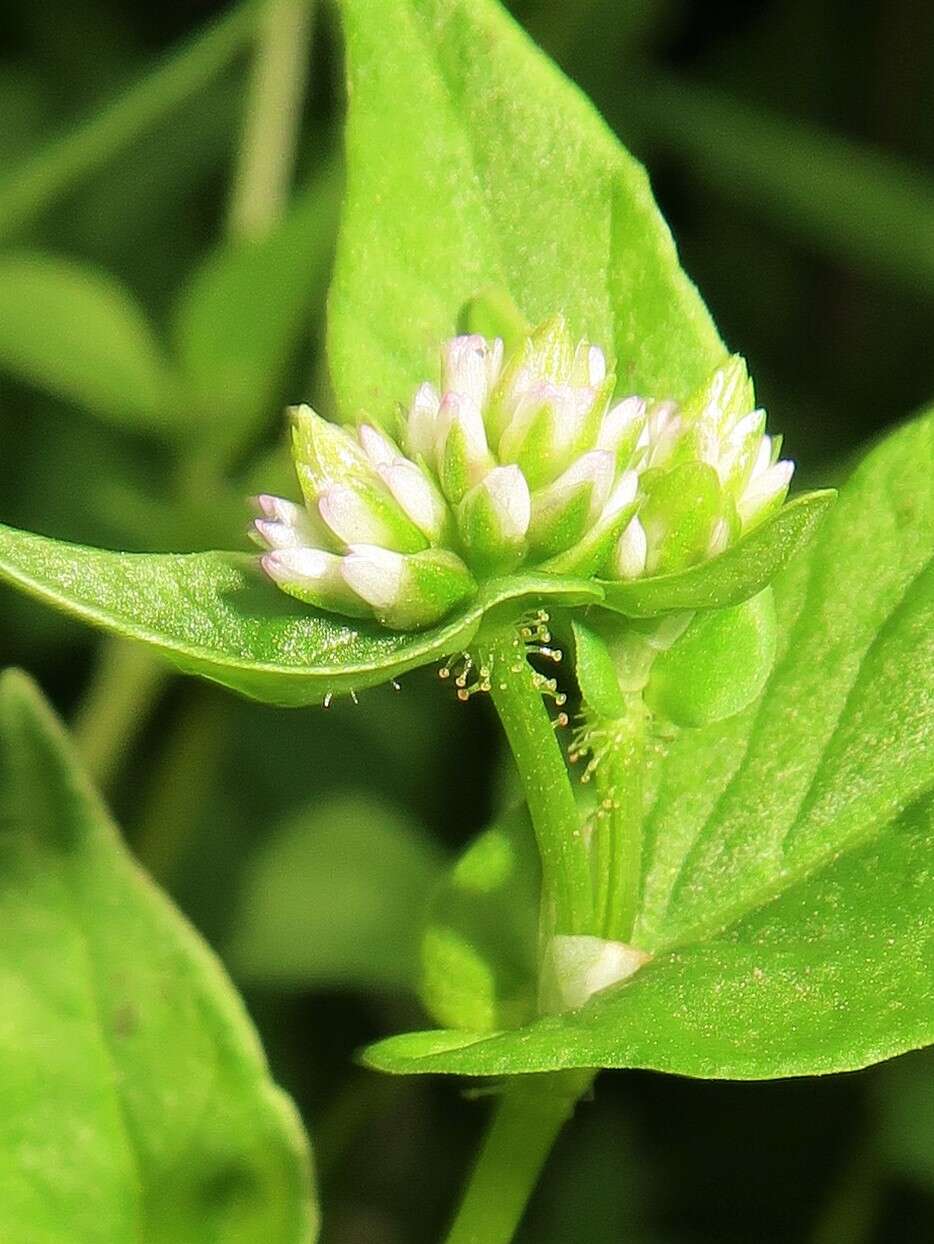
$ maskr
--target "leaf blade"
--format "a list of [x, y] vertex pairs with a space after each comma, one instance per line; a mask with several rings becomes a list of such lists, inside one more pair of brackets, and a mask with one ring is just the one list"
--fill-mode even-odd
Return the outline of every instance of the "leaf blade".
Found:
[[591, 582], [529, 575], [490, 582], [464, 611], [429, 632], [391, 632], [375, 624], [352, 623], [292, 601], [261, 576], [254, 557], [233, 553], [173, 554], [126, 554], [82, 547], [0, 526], [0, 577], [41, 600], [96, 626], [149, 644], [184, 672], [199, 674], [250, 697], [285, 706], [318, 705], [332, 696], [371, 687], [469, 646], [487, 609], [526, 597], [574, 601], [599, 601], [602, 592]]
[[[344, 0], [342, 7], [349, 65], [348, 192], [329, 307], [329, 355], [342, 418], [355, 420], [361, 412], [388, 419], [394, 402], [407, 399], [420, 381], [435, 374], [438, 344], [453, 333], [461, 307], [485, 287], [504, 287], [531, 321], [563, 311], [574, 331], [617, 353], [621, 382], [627, 390], [684, 398], [726, 354], [702, 302], [679, 268], [671, 236], [654, 205], [644, 171], [620, 146], [585, 98], [543, 56], [498, 5], [488, 2], [395, 0], [375, 8], [364, 0]], [[542, 169], [561, 193], [542, 193]]]
[[310, 1244], [318, 1229], [306, 1143], [291, 1104], [272, 1083], [254, 1031], [217, 960], [127, 855], [108, 816], [75, 761], [65, 734], [30, 681], [16, 671], [0, 676], [0, 846], [4, 935], [0, 966], [4, 982], [5, 1014], [0, 1046], [0, 1079], [7, 1108], [0, 1123], [0, 1234], [54, 1244], [78, 1237], [91, 1241], [144, 1236], [158, 1242], [198, 1237], [205, 1230], [243, 1244], [259, 1235], [279, 1244]]

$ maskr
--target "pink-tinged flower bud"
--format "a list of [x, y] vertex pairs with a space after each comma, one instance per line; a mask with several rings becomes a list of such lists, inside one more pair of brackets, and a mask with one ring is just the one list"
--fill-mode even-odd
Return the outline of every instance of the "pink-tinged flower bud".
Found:
[[406, 556], [377, 546], [355, 545], [341, 562], [340, 569], [345, 583], [359, 598], [367, 603], [380, 621], [390, 627], [407, 630], [429, 626], [439, 621], [454, 607], [475, 594], [477, 585], [464, 564], [456, 555], [445, 550], [432, 549]]
[[261, 560], [264, 571], [287, 594], [307, 604], [353, 617], [374, 617], [374, 610], [347, 585], [340, 571], [344, 558], [315, 548], [289, 548], [266, 553]]
[[399, 552], [415, 552], [425, 547], [428, 542], [385, 489], [363, 482], [355, 485], [336, 485], [327, 489], [319, 498], [318, 507], [321, 518], [336, 538], [344, 545], [360, 543], [379, 544]]
[[482, 481], [465, 495], [458, 510], [458, 528], [470, 562], [490, 573], [503, 573], [517, 565], [524, 555], [531, 516], [531, 499], [527, 483], [519, 467], [512, 465], [492, 469]]

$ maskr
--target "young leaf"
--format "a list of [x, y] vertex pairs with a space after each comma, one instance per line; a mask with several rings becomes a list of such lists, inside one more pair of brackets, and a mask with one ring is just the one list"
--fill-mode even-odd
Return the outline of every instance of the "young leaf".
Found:
[[599, 602], [602, 591], [592, 582], [530, 574], [490, 581], [467, 607], [431, 631], [394, 633], [374, 623], [352, 622], [293, 601], [259, 573], [255, 557], [233, 553], [169, 554], [127, 554], [72, 545], [0, 525], [0, 577], [43, 601], [102, 628], [147, 643], [183, 671], [198, 674], [255, 699], [286, 706], [318, 704], [331, 697], [383, 683], [414, 668], [463, 650], [472, 640], [486, 611], [508, 601], [529, 597], [561, 603]]
[[418, 978], [418, 936], [423, 922], [426, 897], [441, 874], [442, 854], [419, 828], [381, 802], [365, 796], [349, 794], [305, 809], [274, 831], [248, 866], [233, 942], [226, 957], [240, 978], [255, 984], [305, 989], [315, 987], [413, 989]]
[[811, 540], [835, 498], [834, 491], [826, 490], [803, 494], [789, 502], [772, 517], [719, 556], [683, 571], [631, 581], [603, 581], [606, 608], [631, 617], [654, 617], [671, 611], [728, 607], [739, 604], [762, 590]]
[[339, 169], [331, 162], [295, 200], [283, 222], [269, 236], [257, 242], [224, 245], [208, 259], [183, 292], [175, 311], [175, 339], [182, 368], [204, 437], [233, 449], [269, 414], [291, 352], [309, 317], [309, 308], [316, 292], [323, 296], [336, 222], [340, 186]]
[[624, 986], [599, 995], [583, 1010], [484, 1040], [459, 1034], [417, 1034], [375, 1047], [370, 1061], [387, 1069], [493, 1074], [587, 1066], [643, 1066], [690, 1075], [741, 1078], [812, 1074], [856, 1068], [934, 1040], [934, 981], [930, 965], [930, 930], [934, 909], [929, 864], [934, 828], [934, 627], [934, 418], [934, 413], [901, 429], [870, 454], [852, 478], [810, 550], [776, 580], [780, 644], [777, 664], [759, 703], [725, 723], [683, 732], [670, 746], [657, 776], [658, 799], [647, 820], [643, 902], [632, 941], [655, 957]]
[[505, 290], [532, 323], [561, 311], [574, 332], [616, 353], [620, 383], [627, 391], [684, 398], [705, 379], [726, 353], [702, 303], [679, 267], [670, 233], [655, 207], [644, 171], [621, 147], [591, 106], [492, 0], [342, 0], [349, 80], [347, 196], [330, 299], [329, 348], [334, 383], [343, 419], [354, 419], [363, 411], [385, 420], [436, 369], [438, 344], [452, 333], [464, 304], [489, 287]]
[[141, 308], [117, 281], [103, 273], [59, 258], [27, 251], [0, 257], [0, 369], [81, 405], [102, 418], [133, 428], [166, 432], [177, 418], [177, 394], [175, 380]]
[[253, 1029], [225, 974], [203, 942], [139, 871], [74, 758], [66, 736], [32, 684], [21, 674], [9, 672], [0, 679], [0, 915], [3, 928], [0, 959], [4, 1004], [0, 1059], [0, 1238], [48, 1244], [139, 1239], [160, 1243], [221, 1238], [232, 1243], [311, 1244], [317, 1225], [306, 1140], [290, 1103], [271, 1081]]

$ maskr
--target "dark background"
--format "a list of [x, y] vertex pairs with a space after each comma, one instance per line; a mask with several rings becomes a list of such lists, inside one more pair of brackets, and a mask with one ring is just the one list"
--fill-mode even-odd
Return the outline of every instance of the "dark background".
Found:
[[[734, 0], [691, 5], [673, 0], [526, 0], [513, 10], [646, 164], [683, 258], [729, 344], [747, 355], [761, 400], [808, 484], [839, 478], [854, 453], [934, 395], [934, 6], [926, 0]], [[934, 1063], [920, 1054], [866, 1072], [818, 1080], [753, 1084], [697, 1083], [645, 1073], [605, 1073], [560, 1142], [523, 1232], [526, 1241], [812, 1241], [816, 1244], [934, 1239]], [[111, 783], [111, 801], [143, 859], [222, 954], [237, 933], [238, 898], [271, 826], [315, 801], [363, 791], [376, 808], [391, 807], [452, 853], [482, 825], [495, 801], [497, 735], [483, 705], [462, 708], [425, 673], [407, 679], [404, 696], [381, 691], [325, 714], [264, 709], [180, 679], [167, 684]], [[351, 1053], [377, 1035], [425, 1023], [414, 999], [403, 989], [356, 989], [322, 967], [313, 980], [241, 981], [279, 1080], [296, 1096], [317, 1150], [328, 1243], [436, 1240], [478, 1140], [487, 1106], [464, 1098], [454, 1081], [386, 1081], [355, 1068]], [[175, 293], [221, 233], [246, 69], [240, 60], [102, 169], [59, 196], [4, 243], [70, 256], [119, 276], [161, 325]], [[164, 482], [177, 468], [166, 448], [0, 371], [0, 520], [78, 541], [139, 549], [242, 544], [242, 526], [222, 515], [192, 536], [159, 511]], [[88, 115], [227, 6], [216, 4], [6, 0], [0, 10], [0, 172], [11, 175], [49, 139]], [[0, 662], [30, 669], [66, 717], [79, 705], [97, 660], [97, 638], [3, 589], [0, 593]], [[313, 173], [337, 138], [342, 108], [339, 41], [331, 13], [318, 15], [298, 177]], [[307, 397], [320, 366], [325, 274], [255, 451], [275, 444], [281, 403]], [[155, 501], [150, 522], [127, 522], [128, 502], [114, 484]]]

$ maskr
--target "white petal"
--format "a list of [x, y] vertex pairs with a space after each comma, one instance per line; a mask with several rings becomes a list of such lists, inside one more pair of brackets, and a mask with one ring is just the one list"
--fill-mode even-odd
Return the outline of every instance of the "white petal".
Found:
[[425, 382], [418, 388], [412, 401], [407, 420], [405, 436], [405, 448], [410, 457], [422, 456], [432, 463], [436, 436], [436, 427], [440, 402], [439, 395], [432, 384]]
[[255, 536], [262, 545], [271, 550], [305, 547], [310, 543], [295, 527], [283, 523], [265, 519], [255, 519], [251, 534]]
[[374, 513], [361, 496], [351, 488], [341, 485], [335, 485], [327, 490], [319, 499], [318, 506], [321, 517], [331, 532], [340, 540], [347, 544], [360, 543], [376, 543], [391, 540], [391, 533], [386, 531], [386, 524], [380, 516]]
[[630, 396], [615, 404], [608, 410], [603, 418], [596, 445], [597, 449], [615, 453], [620, 443], [644, 419], [647, 405], [645, 399], [635, 396]]
[[488, 393], [489, 346], [485, 338], [476, 334], [453, 338], [446, 343], [442, 352], [442, 394], [452, 393], [469, 398], [481, 409], [486, 404]]
[[288, 545], [285, 543], [287, 536], [274, 530], [271, 534], [280, 541], [275, 547], [285, 547], [293, 545], [306, 545], [313, 546], [320, 543], [318, 531], [314, 520], [305, 507], [279, 497], [263, 494], [252, 499], [255, 507], [262, 517], [253, 525], [256, 534], [265, 544], [269, 542], [259, 524], [264, 520], [272, 524], [277, 524], [294, 531], [294, 539], [289, 538]]
[[358, 438], [363, 449], [371, 463], [377, 468], [394, 462], [400, 455], [397, 447], [392, 440], [378, 429], [368, 424], [363, 424], [358, 429]]
[[601, 521], [610, 521], [625, 508], [632, 504], [637, 495], [639, 479], [638, 473], [633, 470], [624, 472], [613, 488], [604, 506], [600, 517]]
[[606, 360], [603, 352], [598, 346], [590, 346], [588, 352], [588, 370], [589, 384], [595, 388], [603, 382], [607, 375]]
[[341, 558], [325, 551], [311, 548], [291, 548], [274, 551], [261, 558], [264, 570], [276, 582], [311, 588], [320, 587], [331, 581], [339, 569]]
[[613, 455], [605, 451], [595, 450], [581, 456], [555, 480], [548, 490], [557, 499], [565, 497], [582, 484], [591, 483], [593, 488], [589, 519], [592, 522], [603, 508], [612, 487], [615, 470], [615, 460]]
[[614, 552], [613, 569], [616, 577], [623, 579], [634, 579], [640, 577], [645, 571], [647, 555], [647, 538], [645, 529], [639, 518], [635, 516], [625, 528], [618, 541]]
[[359, 597], [376, 609], [381, 610], [393, 607], [399, 600], [402, 593], [406, 567], [405, 558], [401, 555], [374, 545], [360, 544], [352, 546], [348, 555], [341, 560], [341, 573], [344, 580]]
[[487, 491], [499, 517], [503, 539], [510, 543], [517, 543], [523, 539], [528, 531], [531, 519], [531, 496], [525, 476], [517, 465], [508, 465], [491, 470], [484, 479], [482, 485]]
[[439, 461], [450, 429], [455, 423], [459, 425], [464, 435], [468, 456], [472, 462], [480, 462], [486, 460], [489, 454], [485, 427], [480, 408], [470, 397], [452, 393], [446, 393], [441, 403], [438, 418], [438, 439], [436, 451]]
[[400, 458], [393, 463], [379, 467], [379, 473], [398, 504], [410, 519], [429, 539], [436, 540], [441, 535], [447, 515], [447, 508], [439, 492], [416, 464]]
[[788, 487], [794, 470], [794, 464], [790, 461], [782, 460], [750, 480], [736, 505], [743, 527], [747, 527], [753, 523], [764, 508]]

